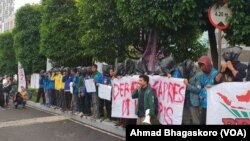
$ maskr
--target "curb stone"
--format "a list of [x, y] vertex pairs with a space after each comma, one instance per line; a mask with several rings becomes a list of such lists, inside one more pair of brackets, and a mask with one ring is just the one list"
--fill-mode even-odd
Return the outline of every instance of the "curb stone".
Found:
[[88, 117], [84, 116], [81, 118], [80, 116], [76, 115], [74, 115], [60, 111], [59, 109], [55, 109], [49, 108], [44, 106], [39, 103], [36, 103], [31, 101], [27, 101], [27, 106], [31, 107], [32, 108], [36, 108], [40, 110], [56, 114], [61, 115], [62, 115], [69, 118], [81, 123], [86, 124], [93, 127], [109, 132], [122, 137], [125, 137], [125, 129], [121, 127], [115, 126], [115, 124], [111, 122], [107, 122], [99, 120], [100, 119], [94, 120], [90, 118], [92, 117]]

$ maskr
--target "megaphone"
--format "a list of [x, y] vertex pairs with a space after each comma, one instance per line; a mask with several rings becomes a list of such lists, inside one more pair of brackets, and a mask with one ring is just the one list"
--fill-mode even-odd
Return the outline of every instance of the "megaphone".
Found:
[[149, 112], [150, 114], [150, 109], [147, 109], [145, 112], [145, 118], [143, 122], [143, 125], [151, 125], [150, 118], [151, 118]]

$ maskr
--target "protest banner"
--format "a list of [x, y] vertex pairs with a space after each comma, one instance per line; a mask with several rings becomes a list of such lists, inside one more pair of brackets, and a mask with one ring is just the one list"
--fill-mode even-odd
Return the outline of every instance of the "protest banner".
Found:
[[89, 93], [96, 92], [96, 88], [95, 84], [94, 79], [87, 79], [86, 81], [85, 79], [85, 83], [86, 91]]
[[224, 124], [239, 125], [246, 124], [250, 125], [250, 82], [233, 82], [229, 83], [222, 83], [213, 87], [209, 89], [207, 89], [207, 95], [208, 99], [207, 104], [207, 119], [206, 123], [209, 124], [217, 124], [221, 125]]
[[111, 98], [111, 93], [112, 87], [108, 85], [99, 84], [98, 91], [98, 96], [103, 99], [109, 100], [110, 102]]
[[[159, 102], [158, 105], [158, 117], [161, 124], [168, 125], [172, 125], [172, 124], [176, 125], [181, 124], [182, 120], [183, 109], [185, 97], [185, 93], [186, 87], [183, 82], [183, 79], [171, 78], [160, 76], [150, 76], [150, 85], [156, 93]], [[112, 98], [112, 117], [129, 118], [136, 118], [135, 109], [138, 103], [136, 99], [132, 99], [132, 92], [136, 89], [139, 80], [139, 76], [127, 76], [120, 79], [114, 79], [112, 82], [113, 89]]]
[[22, 88], [26, 88], [26, 82], [24, 70], [22, 67], [18, 67], [18, 90], [20, 93], [21, 89]]
[[31, 77], [30, 81], [31, 79], [30, 84], [30, 88], [38, 89], [39, 87], [40, 74], [36, 73], [33, 73], [31, 76]]

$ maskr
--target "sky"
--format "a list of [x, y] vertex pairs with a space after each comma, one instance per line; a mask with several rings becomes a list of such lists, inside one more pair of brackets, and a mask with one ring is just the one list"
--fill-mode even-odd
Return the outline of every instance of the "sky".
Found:
[[38, 3], [41, 1], [39, 0], [15, 0], [15, 4], [14, 8], [15, 6], [15, 11], [21, 7], [22, 6], [28, 3], [32, 4], [33, 3]]

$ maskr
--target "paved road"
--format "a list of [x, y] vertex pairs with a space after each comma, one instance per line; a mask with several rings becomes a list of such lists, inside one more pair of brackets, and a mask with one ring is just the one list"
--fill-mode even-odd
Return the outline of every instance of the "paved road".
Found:
[[122, 141], [122, 139], [117, 137], [110, 134], [104, 133], [99, 131], [77, 123], [73, 122], [62, 116], [53, 115], [39, 111], [34, 109], [28, 108], [26, 109], [20, 109], [16, 110], [14, 109], [0, 110], [0, 141], [33, 141], [31, 140], [40, 141]]

